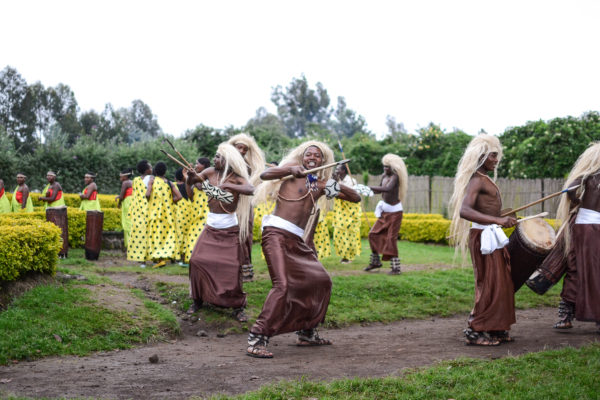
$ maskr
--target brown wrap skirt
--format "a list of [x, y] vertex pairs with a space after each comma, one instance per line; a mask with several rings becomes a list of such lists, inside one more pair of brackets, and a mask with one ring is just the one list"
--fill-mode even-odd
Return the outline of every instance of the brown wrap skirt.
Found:
[[514, 287], [511, 276], [510, 257], [506, 247], [496, 250], [490, 254], [483, 255], [480, 250], [482, 229], [470, 229], [469, 242], [469, 247], [474, 270], [475, 286], [475, 305], [469, 317], [469, 328], [479, 332], [484, 331], [509, 330], [511, 325], [515, 323]]
[[190, 258], [190, 280], [193, 299], [198, 300], [222, 307], [237, 308], [246, 306], [246, 294], [242, 290], [242, 284], [240, 267], [241, 257], [241, 249], [239, 237], [239, 226], [222, 229], [217, 229], [206, 225], [200, 235]]
[[265, 256], [273, 286], [268, 294], [260, 314], [250, 331], [256, 334], [261, 334], [269, 337], [279, 334], [301, 330], [314, 328], [323, 321], [329, 304], [332, 284], [331, 279], [311, 248], [308, 247], [301, 237], [282, 229], [274, 227], [264, 227], [262, 241], [262, 248]]
[[600, 224], [574, 224], [572, 231], [572, 246], [575, 252], [577, 275], [577, 287], [575, 313], [575, 319], [582, 321], [591, 321], [600, 322]]
[[397, 244], [399, 231], [401, 226], [403, 211], [393, 213], [383, 212], [381, 216], [376, 221], [369, 233], [369, 241], [372, 253], [378, 254], [382, 254], [382, 260], [385, 261], [398, 257], [398, 249]]

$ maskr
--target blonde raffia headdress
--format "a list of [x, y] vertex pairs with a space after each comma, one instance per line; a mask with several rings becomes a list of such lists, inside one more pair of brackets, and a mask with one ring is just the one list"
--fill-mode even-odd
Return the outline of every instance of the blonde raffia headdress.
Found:
[[250, 176], [250, 183], [256, 186], [261, 182], [259, 177], [265, 168], [265, 158], [263, 152], [258, 146], [254, 138], [246, 133], [242, 133], [231, 137], [228, 141], [228, 143], [234, 146], [237, 144], [242, 144], [248, 147], [248, 151], [244, 157], [244, 159], [251, 171]]
[[[451, 217], [450, 233], [451, 243], [456, 246], [456, 251], [460, 251], [463, 257], [463, 264], [466, 260], [466, 250], [470, 222], [460, 217], [460, 209], [465, 196], [468, 183], [473, 175], [484, 163], [490, 154], [494, 152], [498, 154], [497, 158], [499, 164], [502, 157], [502, 147], [498, 138], [488, 134], [480, 134], [471, 140], [458, 164], [456, 175], [454, 181], [454, 191], [450, 199], [448, 207], [449, 213]], [[497, 177], [497, 165], [494, 171], [494, 182]]]

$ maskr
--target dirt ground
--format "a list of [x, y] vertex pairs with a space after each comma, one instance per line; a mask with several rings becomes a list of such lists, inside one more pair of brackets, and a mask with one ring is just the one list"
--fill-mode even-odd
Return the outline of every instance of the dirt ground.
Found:
[[[403, 369], [430, 365], [441, 360], [448, 360], [463, 356], [491, 359], [568, 346], [579, 346], [600, 339], [593, 324], [575, 322], [575, 329], [565, 332], [557, 331], [551, 328], [556, 318], [556, 309], [544, 308], [517, 311], [517, 323], [511, 332], [517, 341], [492, 348], [465, 346], [461, 332], [465, 325], [466, 316], [447, 318], [397, 322], [387, 325], [379, 324], [321, 331], [322, 336], [332, 339], [335, 345], [315, 348], [293, 346], [295, 335], [287, 334], [273, 338], [270, 347], [276, 357], [269, 360], [251, 358], [245, 355], [246, 335], [216, 336], [216, 331], [207, 330], [207, 337], [196, 337], [190, 321], [180, 321], [185, 325], [182, 336], [176, 340], [140, 347], [130, 350], [99, 353], [86, 357], [53, 357], [31, 362], [21, 362], [0, 369], [0, 393], [36, 397], [73, 397], [155, 399], [164, 398], [184, 399], [193, 396], [206, 396], [218, 393], [239, 394], [279, 380], [305, 377], [318, 380], [329, 380], [347, 377], [378, 377], [401, 374]], [[149, 363], [149, 356], [158, 355], [158, 363]]]

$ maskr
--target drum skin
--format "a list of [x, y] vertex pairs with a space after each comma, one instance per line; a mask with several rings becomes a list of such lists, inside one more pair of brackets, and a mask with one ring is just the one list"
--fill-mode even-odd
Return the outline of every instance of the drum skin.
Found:
[[86, 223], [85, 252], [85, 258], [89, 260], [97, 260], [99, 256], [102, 245], [103, 214], [103, 212], [94, 210], [89, 210], [86, 214]]
[[511, 275], [514, 286], [514, 290], [516, 293], [519, 289], [542, 263], [554, 246], [556, 239], [553, 229], [547, 222], [540, 218], [536, 218], [518, 224], [512, 235], [509, 237], [509, 243], [507, 248], [510, 255], [511, 265]]
[[50, 207], [46, 208], [46, 220], [55, 224], [61, 229], [62, 247], [59, 251], [58, 255], [61, 257], [66, 258], [68, 254], [69, 243], [68, 240], [68, 229], [67, 206], [60, 206], [58, 207]]

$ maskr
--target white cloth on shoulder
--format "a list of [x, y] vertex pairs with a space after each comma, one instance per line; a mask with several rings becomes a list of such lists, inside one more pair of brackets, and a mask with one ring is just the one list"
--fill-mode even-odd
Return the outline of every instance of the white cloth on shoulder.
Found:
[[268, 226], [270, 226], [282, 229], [294, 234], [302, 238], [304, 234], [304, 230], [296, 225], [278, 216], [271, 214], [263, 216], [261, 230]]
[[229, 214], [225, 213], [222, 214], [209, 212], [207, 215], [206, 224], [216, 229], [224, 229], [238, 225], [238, 221], [236, 213]]
[[384, 212], [388, 212], [390, 213], [403, 211], [403, 207], [401, 202], [400, 202], [395, 205], [391, 205], [387, 203], [382, 200], [381, 200], [377, 203], [376, 208], [374, 213], [377, 218], [381, 217], [382, 213]]
[[579, 208], [576, 219], [575, 224], [600, 224], [600, 212], [594, 210], [583, 208]]
[[148, 188], [148, 186], [149, 182], [152, 177], [152, 175], [147, 175], [143, 178], [143, 182], [146, 188]]
[[509, 243], [509, 239], [499, 225], [493, 224], [488, 225], [484, 225], [473, 222], [472, 223], [471, 229], [482, 229], [481, 237], [480, 241], [481, 243], [480, 250], [483, 255], [490, 254], [496, 250], [501, 249]]

